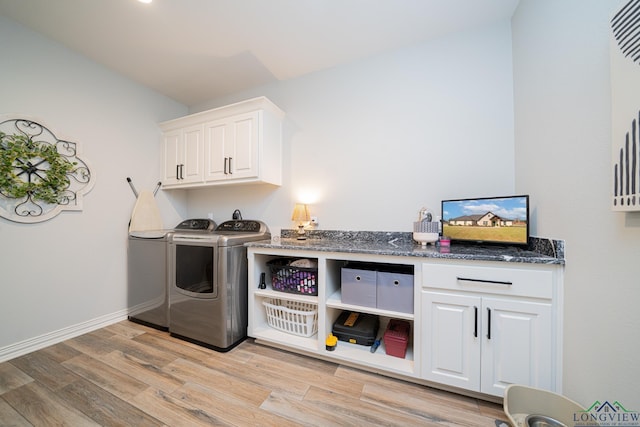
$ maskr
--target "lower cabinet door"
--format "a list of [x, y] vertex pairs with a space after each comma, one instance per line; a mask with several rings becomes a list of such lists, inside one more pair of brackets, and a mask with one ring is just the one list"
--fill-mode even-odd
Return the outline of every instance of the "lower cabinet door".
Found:
[[511, 384], [520, 384], [549, 390], [553, 390], [552, 365], [552, 312], [550, 304], [482, 297], [483, 317], [486, 326], [482, 338], [481, 363], [482, 380], [480, 392], [503, 397], [505, 387]]
[[552, 360], [552, 313], [551, 304], [462, 294], [422, 291], [422, 314], [422, 378], [439, 383], [502, 397], [508, 384], [518, 384], [552, 390], [554, 382]]
[[478, 391], [480, 387], [481, 374], [480, 369], [481, 334], [481, 298], [472, 296], [447, 294], [438, 292], [422, 291], [421, 297], [423, 342], [422, 357], [422, 377], [428, 380], [461, 388]]

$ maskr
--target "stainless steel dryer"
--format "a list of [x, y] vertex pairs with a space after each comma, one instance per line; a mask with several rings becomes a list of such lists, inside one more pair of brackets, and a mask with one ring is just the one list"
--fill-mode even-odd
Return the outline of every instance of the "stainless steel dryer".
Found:
[[226, 221], [213, 230], [202, 228], [205, 220], [187, 220], [177, 227], [169, 239], [170, 279], [169, 294], [169, 331], [172, 335], [221, 351], [228, 351], [246, 338], [248, 318], [247, 313], [247, 252], [244, 243], [251, 241], [270, 239], [270, 234], [266, 225], [262, 221], [248, 220], [238, 220]]

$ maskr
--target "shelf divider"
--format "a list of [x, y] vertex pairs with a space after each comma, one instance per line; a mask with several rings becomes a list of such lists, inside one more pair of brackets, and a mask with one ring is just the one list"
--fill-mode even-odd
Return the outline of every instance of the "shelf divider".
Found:
[[330, 308], [340, 309], [379, 315], [382, 316], [407, 320], [414, 320], [414, 313], [406, 313], [384, 310], [378, 309], [374, 307], [369, 307], [347, 304], [342, 303], [341, 296], [341, 290], [338, 290], [329, 296], [326, 302], [326, 306]]

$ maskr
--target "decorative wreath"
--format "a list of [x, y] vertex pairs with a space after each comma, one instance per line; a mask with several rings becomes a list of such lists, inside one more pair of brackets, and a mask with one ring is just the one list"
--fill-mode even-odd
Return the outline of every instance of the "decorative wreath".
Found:
[[75, 163], [72, 163], [58, 152], [56, 146], [48, 143], [36, 143], [28, 136], [16, 134], [8, 135], [0, 132], [0, 193], [9, 198], [21, 198], [29, 196], [34, 200], [39, 200], [46, 203], [57, 204], [61, 195], [71, 185], [67, 174], [73, 170]]

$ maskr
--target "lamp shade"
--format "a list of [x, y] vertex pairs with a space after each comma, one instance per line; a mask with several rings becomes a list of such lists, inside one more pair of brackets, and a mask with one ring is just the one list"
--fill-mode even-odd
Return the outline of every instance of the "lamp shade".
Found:
[[291, 219], [294, 221], [310, 221], [310, 216], [308, 208], [306, 204], [303, 204], [299, 203], [295, 205], [292, 215]]

